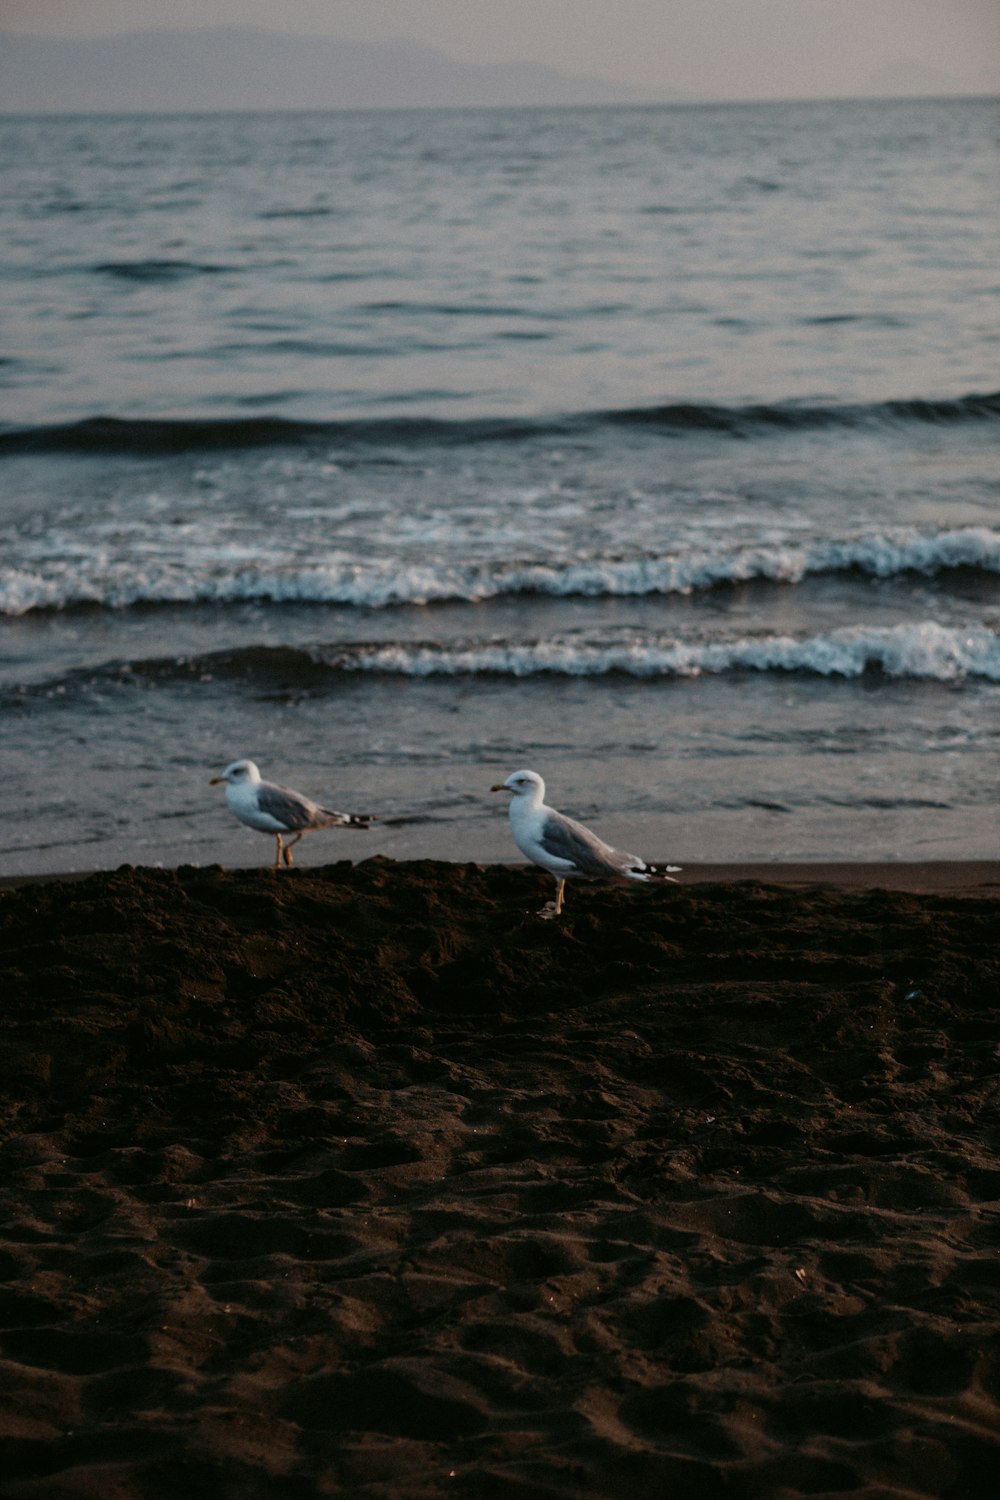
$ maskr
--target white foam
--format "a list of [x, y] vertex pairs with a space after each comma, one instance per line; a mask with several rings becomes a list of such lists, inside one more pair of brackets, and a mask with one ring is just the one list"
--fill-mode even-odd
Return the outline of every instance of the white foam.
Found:
[[701, 548], [670, 555], [566, 561], [406, 561], [352, 560], [340, 555], [324, 563], [303, 566], [300, 558], [275, 559], [271, 537], [249, 544], [204, 546], [193, 529], [189, 550], [175, 533], [171, 556], [156, 559], [154, 545], [137, 537], [116, 556], [104, 536], [91, 547], [80, 537], [71, 548], [62, 534], [33, 539], [24, 565], [0, 570], [0, 612], [16, 616], [37, 609], [57, 610], [85, 604], [116, 608], [145, 604], [316, 603], [375, 608], [455, 601], [480, 602], [521, 593], [560, 597], [630, 597], [692, 593], [719, 585], [765, 580], [796, 585], [809, 576], [854, 569], [881, 580], [912, 571], [931, 576], [946, 568], [967, 567], [1000, 573], [1000, 531], [973, 526], [948, 531], [891, 530], [809, 543], [776, 540], [733, 550]]
[[740, 638], [725, 642], [635, 641], [615, 645], [558, 640], [512, 645], [501, 643], [469, 644], [457, 647], [397, 643], [317, 653], [328, 663], [346, 671], [426, 677], [494, 674], [519, 678], [550, 673], [566, 676], [591, 677], [619, 673], [641, 678], [686, 677], [742, 671], [797, 672], [854, 678], [874, 668], [891, 677], [955, 682], [972, 675], [1000, 682], [1000, 635], [981, 627], [960, 630], [926, 622], [883, 628], [851, 626], [804, 638], [778, 635]]

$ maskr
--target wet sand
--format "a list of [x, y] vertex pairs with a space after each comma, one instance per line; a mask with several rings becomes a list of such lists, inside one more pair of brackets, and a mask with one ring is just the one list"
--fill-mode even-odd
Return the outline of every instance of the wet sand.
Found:
[[993, 1495], [1000, 1466], [1000, 886], [997, 865], [700, 868], [680, 886], [570, 886], [562, 923], [536, 920], [552, 884], [536, 870], [379, 859], [299, 870], [146, 869], [10, 884], [0, 891], [3, 962], [0, 1061], [0, 1495], [51, 1500], [250, 1500], [268, 1496], [679, 1497], [973, 1497]]

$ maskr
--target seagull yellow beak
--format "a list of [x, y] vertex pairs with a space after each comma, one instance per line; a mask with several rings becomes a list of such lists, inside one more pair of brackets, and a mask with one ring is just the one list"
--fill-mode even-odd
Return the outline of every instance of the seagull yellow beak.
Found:
[[225, 778], [221, 777], [213, 777], [208, 784], [213, 785], [221, 784]]
[[490, 792], [501, 792], [510, 789], [504, 784], [495, 784], [490, 787]]

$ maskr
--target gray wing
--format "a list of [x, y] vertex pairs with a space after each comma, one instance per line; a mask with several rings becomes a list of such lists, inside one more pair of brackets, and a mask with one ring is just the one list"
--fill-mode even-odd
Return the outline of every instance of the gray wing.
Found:
[[557, 812], [550, 811], [542, 830], [540, 842], [544, 850], [554, 857], [568, 861], [583, 875], [621, 875], [630, 869], [643, 866], [643, 862], [635, 856], [614, 849], [581, 824]]
[[269, 782], [261, 782], [257, 790], [257, 798], [260, 809], [280, 823], [289, 831], [303, 830], [326, 822], [329, 818], [319, 806], [303, 795], [291, 789]]

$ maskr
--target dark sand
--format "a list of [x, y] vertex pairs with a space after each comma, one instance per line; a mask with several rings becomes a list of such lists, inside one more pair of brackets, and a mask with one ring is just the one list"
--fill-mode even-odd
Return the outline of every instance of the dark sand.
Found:
[[248, 1500], [318, 1496], [623, 1497], [639, 1500], [741, 1500], [746, 1497], [992, 1498], [1000, 1483], [1000, 896], [996, 866], [914, 874], [829, 872], [831, 884], [705, 880], [676, 887], [571, 887], [561, 925], [532, 918], [552, 884], [535, 870], [379, 860], [302, 871], [132, 870], [0, 890], [4, 966], [0, 1050], [0, 1495], [28, 1500]]

